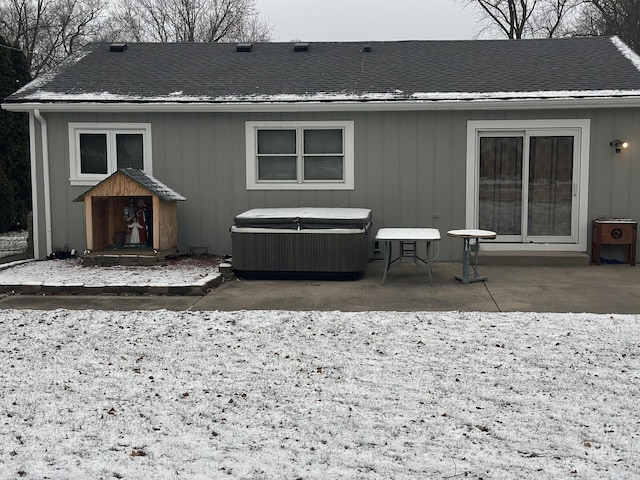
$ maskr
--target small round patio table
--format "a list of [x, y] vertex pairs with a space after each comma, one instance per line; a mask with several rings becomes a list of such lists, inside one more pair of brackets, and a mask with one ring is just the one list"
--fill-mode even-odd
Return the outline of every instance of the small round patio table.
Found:
[[[473, 229], [461, 229], [457, 230], [451, 230], [446, 233], [449, 237], [462, 238], [464, 242], [462, 269], [462, 275], [456, 275], [455, 278], [464, 284], [485, 281], [487, 277], [478, 275], [479, 239], [495, 239], [497, 234], [493, 231]], [[470, 253], [474, 253], [474, 264], [470, 265]], [[469, 266], [473, 267], [473, 276], [470, 276]]]

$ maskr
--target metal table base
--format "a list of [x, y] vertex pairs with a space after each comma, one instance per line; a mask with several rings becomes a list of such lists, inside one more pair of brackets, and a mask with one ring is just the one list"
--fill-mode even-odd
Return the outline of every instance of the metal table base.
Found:
[[[440, 241], [440, 234], [437, 229], [427, 228], [384, 228], [379, 230], [375, 241], [382, 242], [383, 246], [384, 262], [385, 262], [382, 283], [384, 285], [387, 275], [394, 265], [401, 262], [405, 259], [409, 259], [428, 273], [430, 283], [432, 286], [431, 249], [431, 241]], [[420, 257], [417, 252], [417, 246], [418, 242], [426, 242], [426, 258]], [[400, 251], [398, 256], [394, 258], [392, 245], [394, 241], [399, 242], [400, 247]]]
[[382, 281], [382, 285], [384, 285], [388, 271], [389, 273], [393, 266], [398, 263], [402, 263], [404, 258], [412, 259], [414, 264], [427, 272], [429, 277], [430, 283], [432, 286], [432, 271], [430, 259], [431, 255], [430, 250], [430, 241], [426, 241], [426, 258], [422, 258], [416, 253], [417, 242], [400, 241], [400, 253], [396, 258], [392, 258], [392, 241], [383, 241], [383, 251], [385, 262], [385, 267]]
[[[468, 284], [466, 283], [481, 282], [487, 280], [487, 276], [480, 276], [478, 273], [478, 260], [479, 244], [477, 238], [473, 243], [471, 238], [464, 238], [464, 246], [462, 268], [462, 275], [456, 275], [455, 278], [463, 283]], [[470, 264], [470, 259], [469, 257], [472, 252], [475, 258], [473, 264]], [[473, 277], [468, 274], [471, 266], [473, 269]]]
[[[479, 244], [479, 239], [492, 239], [496, 238], [496, 233], [491, 231], [481, 230], [454, 230], [447, 232], [447, 236], [462, 238], [464, 243], [462, 266], [462, 275], [455, 275], [455, 279], [464, 284], [479, 282], [483, 282], [487, 280], [487, 276], [480, 276], [478, 272]], [[471, 264], [470, 257], [472, 253], [474, 256], [473, 264]], [[473, 269], [473, 275], [470, 275], [470, 269]]]

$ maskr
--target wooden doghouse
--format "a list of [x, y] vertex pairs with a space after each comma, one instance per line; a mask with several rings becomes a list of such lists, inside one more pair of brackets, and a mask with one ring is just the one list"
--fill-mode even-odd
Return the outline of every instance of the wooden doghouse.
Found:
[[140, 169], [125, 168], [119, 170], [74, 200], [85, 204], [86, 247], [89, 252], [104, 251], [117, 252], [121, 255], [130, 254], [139, 255], [146, 251], [151, 253], [175, 251], [177, 247], [177, 201], [183, 201], [187, 199]]

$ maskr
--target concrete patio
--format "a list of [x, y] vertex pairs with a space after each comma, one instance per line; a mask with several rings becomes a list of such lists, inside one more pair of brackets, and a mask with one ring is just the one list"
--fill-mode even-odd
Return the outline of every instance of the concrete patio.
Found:
[[453, 278], [461, 271], [461, 263], [437, 262], [433, 264], [433, 285], [429, 284], [428, 275], [412, 264], [400, 264], [390, 272], [385, 285], [381, 285], [383, 265], [380, 261], [369, 263], [364, 276], [357, 280], [257, 280], [231, 279], [202, 296], [64, 295], [0, 295], [0, 308], [68, 309], [139, 310], [167, 309], [171, 310], [222, 311], [267, 309], [293, 310], [388, 311], [485, 311], [577, 312], [633, 314], [640, 313], [640, 268], [624, 265], [597, 265], [571, 267], [480, 265], [480, 273], [489, 277], [486, 282], [462, 284]]

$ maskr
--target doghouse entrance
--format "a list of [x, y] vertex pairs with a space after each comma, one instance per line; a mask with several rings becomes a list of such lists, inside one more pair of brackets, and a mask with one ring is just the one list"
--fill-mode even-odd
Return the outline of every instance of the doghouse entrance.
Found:
[[111, 196], [109, 197], [92, 197], [92, 219], [93, 247], [101, 249], [105, 248], [116, 249], [151, 249], [153, 245], [153, 202], [151, 196]]

